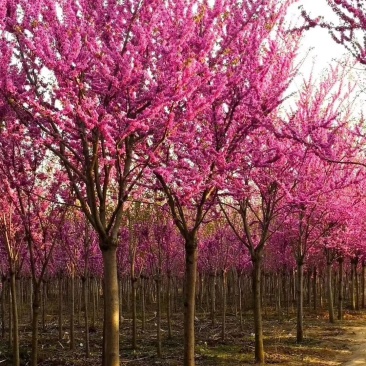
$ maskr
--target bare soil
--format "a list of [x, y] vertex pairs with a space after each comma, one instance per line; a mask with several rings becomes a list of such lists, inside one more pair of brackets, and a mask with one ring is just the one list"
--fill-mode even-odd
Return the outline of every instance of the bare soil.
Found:
[[[366, 365], [366, 312], [355, 312], [347, 311], [343, 321], [332, 324], [328, 323], [326, 313], [308, 313], [305, 317], [305, 341], [300, 344], [296, 343], [296, 315], [284, 316], [279, 320], [273, 313], [264, 317], [266, 365], [296, 366], [303, 365], [333, 366], [337, 365], [352, 366]], [[254, 339], [251, 312], [244, 314], [242, 328], [238, 317], [231, 314], [227, 314], [227, 321], [225, 339], [221, 337], [220, 317], [214, 327], [211, 323], [208, 314], [197, 314], [196, 329], [196, 366], [236, 366], [253, 365]], [[175, 366], [182, 365], [183, 346], [182, 339], [182, 321], [181, 316], [174, 317], [172, 339], [167, 338], [167, 324], [163, 322], [163, 356], [160, 360], [156, 355], [156, 319], [151, 315], [143, 333], [139, 324], [138, 330], [138, 346], [136, 350], [131, 349], [131, 319], [124, 319], [121, 330], [121, 364], [133, 366]], [[91, 357], [86, 359], [84, 353], [84, 332], [82, 326], [76, 326], [76, 346], [74, 350], [70, 349], [66, 324], [63, 339], [59, 341], [56, 317], [48, 317], [45, 330], [40, 329], [39, 366], [96, 366], [101, 364], [101, 343], [102, 337], [101, 324], [95, 329], [90, 330]], [[21, 325], [21, 365], [29, 365], [31, 333], [28, 325]], [[8, 350], [8, 338], [0, 338], [0, 366], [11, 366], [11, 354]]]

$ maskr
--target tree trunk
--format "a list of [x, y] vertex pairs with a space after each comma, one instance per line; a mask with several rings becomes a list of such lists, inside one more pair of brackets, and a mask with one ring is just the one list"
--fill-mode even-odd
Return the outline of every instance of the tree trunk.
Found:
[[239, 307], [240, 325], [240, 329], [243, 330], [243, 324], [242, 301], [242, 275], [240, 272], [238, 279], [238, 283], [239, 299]]
[[355, 288], [355, 278], [357, 274], [356, 273], [356, 266], [354, 262], [354, 259], [352, 259], [351, 262], [351, 290], [350, 288], [351, 296], [351, 309], [354, 310], [356, 309], [356, 305]]
[[74, 327], [75, 319], [75, 279], [74, 268], [72, 268], [72, 271], [70, 281], [70, 310], [69, 308], [70, 314], [69, 312], [70, 318], [70, 348], [72, 351], [75, 347], [75, 325]]
[[104, 327], [105, 331], [104, 338], [104, 360], [103, 362], [104, 366], [119, 366], [119, 308], [118, 285], [116, 250], [116, 246], [110, 246], [108, 247], [104, 247], [102, 251], [104, 270]]
[[33, 284], [33, 294], [32, 317], [32, 338], [31, 361], [31, 365], [33, 366], [37, 366], [38, 362], [38, 324], [40, 305], [40, 284]]
[[132, 341], [132, 348], [134, 351], [137, 347], [137, 278], [134, 277], [134, 273], [132, 274], [131, 275], [131, 290], [132, 310], [132, 338], [131, 343]]
[[42, 331], [45, 332], [46, 324], [46, 309], [47, 291], [47, 285], [46, 281], [43, 281], [42, 284], [41, 300], [42, 308]]
[[314, 267], [313, 276], [313, 309], [315, 312], [317, 309], [317, 271], [316, 267]]
[[255, 257], [252, 257], [253, 266], [252, 279], [252, 288], [254, 311], [254, 321], [255, 343], [255, 362], [259, 364], [264, 364], [264, 357], [263, 334], [262, 320], [261, 297], [261, 264], [262, 262], [261, 253], [257, 253]]
[[226, 313], [227, 289], [227, 274], [225, 270], [223, 270], [222, 275], [222, 315], [221, 334], [221, 340], [223, 341], [225, 340], [226, 330]]
[[92, 300], [92, 321], [91, 325], [94, 330], [95, 326], [96, 318], [96, 313], [98, 310], [96, 309], [97, 297], [98, 295], [99, 297], [99, 293], [96, 281], [98, 280], [92, 278], [91, 281]]
[[8, 335], [8, 346], [9, 352], [12, 348], [13, 337], [12, 334], [12, 311], [12, 302], [10, 284], [10, 279], [9, 277], [8, 290], [8, 330], [9, 328]]
[[167, 279], [168, 283], [167, 284], [167, 314], [168, 332], [168, 339], [170, 339], [172, 338], [172, 334], [171, 315], [171, 275], [168, 271]]
[[357, 262], [355, 265], [355, 273], [354, 271], [355, 279], [355, 306], [356, 304], [355, 308], [358, 312], [359, 308], [360, 310], [359, 305], [359, 276], [357, 270]]
[[10, 284], [12, 311], [12, 319], [13, 337], [12, 341], [13, 355], [13, 366], [19, 366], [20, 364], [19, 347], [19, 332], [18, 309], [17, 305], [16, 286], [16, 281], [15, 274], [13, 271], [10, 275]]
[[307, 274], [307, 305], [310, 309], [311, 303], [311, 269], [308, 269]]
[[142, 332], [146, 331], [145, 330], [146, 324], [146, 280], [144, 276], [141, 276], [141, 313], [142, 323], [141, 328], [142, 326]]
[[361, 297], [362, 307], [364, 310], [365, 306], [365, 270], [366, 264], [364, 260], [362, 263], [361, 286]]
[[85, 354], [86, 358], [90, 358], [90, 351], [89, 332], [89, 321], [88, 316], [89, 316], [88, 312], [89, 308], [88, 291], [88, 282], [87, 277], [83, 277], [82, 279], [82, 283], [84, 302], [84, 316], [85, 336]]
[[195, 366], [195, 327], [194, 323], [195, 315], [195, 294], [196, 288], [197, 266], [198, 254], [196, 238], [186, 238], [185, 249], [185, 274], [184, 297], [184, 366]]
[[30, 300], [29, 305], [30, 303], [30, 309], [29, 313], [30, 317], [29, 321], [32, 325], [33, 318], [32, 320], [33, 312], [33, 295], [34, 291], [33, 286], [33, 279], [31, 278], [29, 279], [30, 285]]
[[1, 322], [1, 333], [3, 339], [5, 336], [5, 285], [6, 281], [5, 277], [2, 277], [1, 282]]
[[329, 321], [330, 323], [334, 323], [334, 313], [333, 298], [332, 279], [332, 264], [331, 262], [327, 262], [327, 287], [328, 303]]
[[216, 272], [211, 275], [210, 277], [211, 279], [210, 285], [211, 289], [210, 294], [211, 292], [211, 322], [212, 326], [215, 326], [215, 322], [216, 320], [215, 316], [216, 308]]
[[162, 275], [158, 274], [156, 280], [156, 287], [157, 295], [156, 293], [157, 313], [157, 357], [160, 358], [162, 357], [161, 333], [161, 276]]
[[282, 313], [281, 298], [281, 290], [280, 275], [278, 272], [275, 276], [275, 281], [276, 301], [276, 310], [279, 317], [280, 318], [282, 317]]
[[63, 277], [59, 276], [58, 281], [58, 322], [59, 340], [61, 340], [63, 336], [62, 332], [63, 328], [63, 317], [62, 310], [63, 312], [62, 305], [63, 292], [62, 283], [62, 278]]
[[339, 265], [339, 269], [338, 288], [338, 320], [343, 320], [343, 261], [344, 261], [342, 257], [341, 256], [338, 260]]
[[303, 341], [303, 262], [301, 262], [303, 261], [297, 262], [297, 286], [296, 290], [297, 294], [297, 342], [299, 343]]

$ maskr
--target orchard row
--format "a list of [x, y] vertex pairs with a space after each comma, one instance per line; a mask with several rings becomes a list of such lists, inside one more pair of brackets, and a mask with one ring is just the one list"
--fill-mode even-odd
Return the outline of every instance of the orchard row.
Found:
[[287, 20], [293, 0], [231, 0], [201, 1], [173, 0], [127, 1], [3, 0], [0, 7], [0, 167], [2, 272], [10, 281], [13, 327], [13, 365], [19, 366], [19, 345], [16, 276], [32, 277], [32, 366], [37, 365], [38, 327], [42, 279], [84, 271], [84, 277], [103, 273], [104, 325], [102, 354], [103, 366], [119, 366], [119, 294], [118, 273], [129, 274], [133, 280], [144, 273], [158, 275], [172, 271], [184, 277], [184, 366], [195, 365], [195, 308], [197, 272], [215, 273], [233, 268], [252, 272], [252, 282], [256, 363], [264, 363], [261, 305], [261, 275], [264, 265], [273, 271], [296, 266], [298, 319], [297, 340], [303, 339], [303, 269], [326, 255], [331, 305], [331, 266], [334, 261], [348, 258], [364, 260], [364, 150], [365, 134], [362, 113], [354, 109], [355, 84], [347, 77], [352, 62], [340, 62], [317, 80], [314, 74], [302, 80], [300, 47], [304, 31], [318, 25], [328, 29], [336, 41], [345, 45], [360, 63], [365, 63], [365, 49], [359, 42], [358, 33], [366, 29], [364, 4], [351, 0], [327, 0], [342, 22], [339, 28], [303, 13], [303, 21], [297, 28]]

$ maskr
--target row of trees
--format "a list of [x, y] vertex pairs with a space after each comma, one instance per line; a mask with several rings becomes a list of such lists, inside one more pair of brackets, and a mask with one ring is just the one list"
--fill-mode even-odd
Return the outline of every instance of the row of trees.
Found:
[[[197, 259], [198, 273], [215, 277], [228, 273], [234, 269], [238, 273], [252, 273], [253, 297], [256, 343], [256, 360], [264, 359], [263, 332], [261, 318], [263, 297], [261, 275], [264, 271], [274, 273], [290, 272], [296, 268], [297, 280], [297, 303], [298, 307], [297, 342], [303, 341], [303, 312], [304, 266], [310, 274], [314, 267], [322, 270], [319, 262], [328, 269], [327, 276], [329, 315], [330, 321], [334, 322], [332, 275], [332, 267], [336, 262], [342, 272], [344, 259], [350, 258], [352, 265], [362, 263], [364, 254], [363, 241], [364, 232], [363, 219], [364, 196], [358, 190], [362, 187], [361, 174], [358, 168], [329, 164], [304, 148], [302, 156], [298, 160], [301, 145], [293, 144], [296, 152], [291, 150], [269, 166], [253, 169], [247, 184], [244, 198], [235, 199], [235, 196], [224, 193], [217, 196], [197, 238], [200, 255]], [[98, 237], [77, 207], [55, 203], [30, 191], [18, 189], [13, 195], [14, 201], [9, 203], [7, 191], [1, 202], [3, 213], [1, 231], [1, 271], [4, 282], [8, 277], [12, 293], [13, 339], [14, 355], [19, 354], [16, 277], [32, 278], [32, 302], [33, 358], [37, 359], [38, 328], [41, 303], [42, 283], [47, 279], [63, 277], [100, 278], [103, 272], [103, 262], [98, 247]], [[145, 202], [129, 202], [123, 219], [125, 229], [121, 232], [119, 247], [116, 254], [118, 278], [129, 276], [131, 283], [131, 298], [136, 328], [136, 301], [137, 281], [141, 276], [154, 277], [158, 284], [164, 278], [182, 278], [185, 269], [184, 260], [184, 241], [170, 217], [168, 204], [160, 201], [158, 205], [147, 202], [148, 195]], [[15, 170], [9, 175], [4, 175], [4, 181], [15, 174]], [[193, 294], [195, 302], [197, 289]], [[342, 298], [342, 290], [337, 294]], [[339, 304], [342, 313], [342, 300]], [[338, 277], [343, 280], [341, 272]]]
[[[136, 207], [130, 202], [139, 201], [149, 206], [159, 201], [164, 218], [168, 211], [184, 245], [184, 365], [194, 365], [194, 322], [199, 240], [199, 230], [214, 223], [222, 214], [240, 246], [246, 249], [253, 267], [253, 283], [256, 343], [255, 360], [263, 363], [264, 355], [261, 333], [260, 276], [264, 249], [271, 240], [292, 246], [297, 264], [299, 299], [305, 260], [317, 242], [334, 253], [355, 235], [362, 236], [362, 215], [351, 221], [357, 207], [362, 204], [363, 171], [356, 167], [362, 157], [362, 126], [352, 127], [350, 93], [343, 70], [333, 69], [316, 87], [312, 78], [306, 81], [286, 113], [282, 108], [286, 93], [299, 68], [296, 57], [301, 39], [301, 31], [290, 31], [284, 19], [292, 1], [254, 0], [244, 3], [231, 0], [190, 2], [184, 1], [62, 1], [38, 0], [31, 6], [27, 0], [3, 1], [2, 7], [0, 49], [1, 172], [3, 197], [2, 240], [7, 251], [10, 275], [14, 276], [17, 266], [28, 261], [33, 283], [33, 325], [32, 365], [37, 365], [37, 330], [41, 283], [55, 246], [68, 243], [69, 223], [81, 213], [93, 229], [85, 233], [85, 243], [97, 240], [102, 255], [105, 305], [104, 321], [103, 366], [119, 365], [119, 312], [117, 248], [128, 236], [135, 229]], [[298, 301], [299, 313], [298, 340], [302, 337], [301, 319], [302, 301]], [[337, 166], [326, 162], [345, 160], [352, 164]], [[29, 260], [23, 255], [21, 242], [27, 244]], [[136, 255], [135, 249], [124, 252], [125, 259]], [[12, 300], [14, 321], [16, 316], [16, 297]], [[337, 0], [334, 6], [353, 10]], [[330, 240], [334, 233], [344, 241]], [[77, 256], [77, 244], [70, 252]], [[305, 14], [305, 22], [315, 23]]]

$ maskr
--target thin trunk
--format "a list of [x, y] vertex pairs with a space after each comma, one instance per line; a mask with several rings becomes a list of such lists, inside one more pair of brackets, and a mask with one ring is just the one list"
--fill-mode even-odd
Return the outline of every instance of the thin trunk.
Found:
[[332, 323], [334, 323], [334, 314], [333, 297], [332, 278], [332, 264], [331, 262], [327, 262], [327, 286], [328, 304], [329, 322]]
[[195, 298], [198, 254], [196, 238], [187, 238], [185, 248], [185, 274], [184, 297], [184, 366], [195, 366], [195, 328], [194, 324], [195, 312]]
[[355, 305], [356, 305], [355, 309], [358, 311], [360, 309], [359, 306], [360, 302], [359, 301], [359, 276], [357, 270], [357, 264], [356, 262], [355, 269], [355, 273], [354, 271], [355, 279]]
[[1, 282], [1, 322], [1, 330], [2, 338], [5, 338], [5, 284], [6, 282], [5, 277], [2, 277]]
[[131, 274], [131, 289], [132, 295], [131, 293], [132, 307], [132, 348], [134, 351], [137, 347], [137, 278], [134, 277], [134, 274]]
[[19, 366], [20, 364], [19, 347], [19, 330], [18, 309], [17, 305], [16, 286], [16, 281], [15, 274], [13, 271], [10, 275], [10, 289], [11, 293], [12, 315], [12, 319], [13, 337], [12, 341], [13, 355], [13, 366]]
[[[123, 293], [122, 282], [122, 278], [120, 278], [118, 279], [119, 289], [119, 309], [120, 323], [120, 327], [122, 326], [123, 318]], [[94, 307], [94, 304], [93, 305]]]
[[42, 308], [42, 331], [45, 332], [46, 322], [46, 295], [47, 297], [46, 290], [46, 281], [43, 281], [42, 284], [41, 300]]
[[365, 270], [366, 264], [364, 260], [362, 263], [361, 286], [361, 294], [362, 308], [365, 308]]
[[161, 276], [162, 275], [158, 274], [156, 280], [156, 287], [157, 295], [156, 293], [157, 311], [157, 357], [160, 358], [162, 357], [162, 353], [161, 334]]
[[338, 320], [343, 320], [343, 275], [343, 261], [344, 261], [342, 257], [338, 258], [339, 268], [338, 289]]
[[81, 286], [79, 285], [83, 285], [80, 282], [79, 278], [78, 277], [76, 284], [77, 282], [77, 287], [76, 285], [77, 290], [78, 306], [78, 325], [81, 325], [82, 311], [82, 304], [83, 290]]
[[284, 299], [286, 306], [286, 315], [289, 316], [289, 298], [288, 284], [287, 277], [288, 277], [286, 272], [284, 271], [283, 270], [282, 286], [282, 290], [284, 295]]
[[313, 276], [313, 308], [315, 312], [317, 309], [317, 271], [316, 267], [314, 267]]
[[221, 340], [223, 341], [225, 340], [226, 332], [226, 310], [227, 286], [227, 274], [225, 270], [223, 270], [222, 275], [222, 315], [221, 334]]
[[33, 286], [33, 282], [32, 278], [29, 279], [30, 283], [30, 303], [29, 301], [30, 309], [29, 313], [30, 317], [29, 321], [32, 325], [33, 318], [32, 320], [33, 312], [33, 295], [34, 291]]
[[240, 319], [240, 329], [243, 330], [243, 314], [242, 309], [243, 311], [242, 300], [242, 275], [240, 272], [238, 280], [238, 284], [239, 290], [238, 288], [239, 294], [239, 309], [240, 315], [239, 313]]
[[96, 299], [98, 295], [98, 290], [97, 286], [96, 279], [91, 279], [92, 300], [92, 322], [91, 326], [94, 330], [95, 329], [96, 313], [96, 304], [97, 300]]
[[118, 285], [117, 266], [116, 249], [115, 245], [102, 249], [104, 272], [104, 327], [105, 331], [104, 336], [104, 359], [103, 364], [106, 366], [119, 366], [119, 308]]
[[255, 362], [260, 364], [264, 364], [264, 356], [263, 333], [262, 319], [261, 298], [261, 265], [262, 261], [261, 257], [261, 253], [257, 253], [256, 257], [252, 258], [253, 265], [252, 280], [253, 301], [254, 309], [254, 321], [255, 343]]
[[75, 329], [74, 325], [75, 319], [75, 280], [74, 269], [72, 269], [72, 271], [70, 281], [70, 310], [69, 308], [70, 314], [69, 312], [70, 318], [70, 348], [72, 351], [75, 347]]
[[146, 324], [146, 284], [145, 277], [143, 276], [141, 276], [141, 298], [142, 322], [142, 332], [146, 331], [145, 330]]
[[59, 336], [59, 340], [61, 340], [63, 336], [62, 332], [63, 330], [63, 316], [62, 311], [63, 311], [62, 307], [63, 289], [62, 283], [62, 279], [61, 275], [58, 279], [58, 326]]
[[31, 365], [33, 366], [37, 366], [38, 362], [38, 331], [39, 333], [38, 325], [40, 306], [40, 285], [39, 283], [37, 284], [33, 284], [33, 295], [32, 318], [32, 338], [31, 361]]
[[9, 277], [8, 288], [8, 312], [9, 316], [8, 317], [8, 330], [9, 328], [8, 337], [8, 346], [9, 352], [12, 348], [12, 343], [13, 339], [12, 332], [13, 328], [12, 319], [12, 302], [10, 284], [10, 279]]
[[172, 333], [171, 314], [171, 275], [168, 271], [167, 295], [167, 314], [168, 332], [168, 339], [171, 339], [172, 337]]
[[310, 268], [307, 272], [307, 305], [310, 309], [311, 303], [311, 272]]
[[210, 275], [211, 280], [210, 284], [211, 290], [211, 322], [212, 326], [215, 326], [216, 316], [215, 318], [216, 306], [216, 271], [211, 277]]
[[85, 335], [85, 352], [86, 358], [90, 358], [90, 351], [89, 332], [89, 328], [88, 311], [89, 307], [88, 294], [88, 284], [87, 277], [83, 277], [82, 280], [83, 293], [84, 301], [84, 310], [85, 308], [84, 315]]
[[304, 338], [303, 331], [303, 263], [298, 261], [297, 266], [297, 290], [296, 288], [297, 296], [297, 342], [299, 343], [303, 341], [303, 336]]
[[355, 288], [355, 278], [356, 274], [354, 260], [351, 260], [351, 290], [350, 288], [351, 296], [351, 306], [352, 310], [354, 310], [356, 309], [356, 305]]

